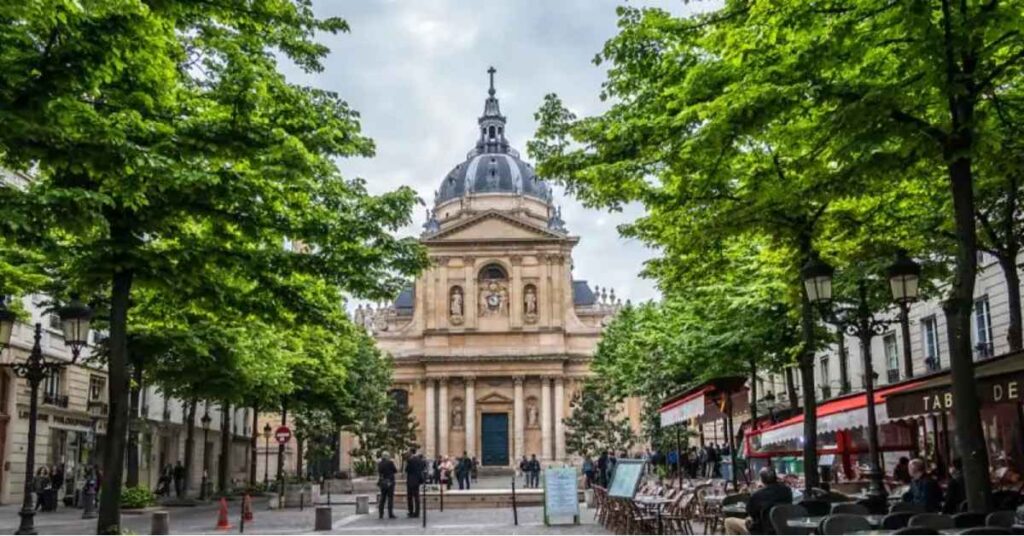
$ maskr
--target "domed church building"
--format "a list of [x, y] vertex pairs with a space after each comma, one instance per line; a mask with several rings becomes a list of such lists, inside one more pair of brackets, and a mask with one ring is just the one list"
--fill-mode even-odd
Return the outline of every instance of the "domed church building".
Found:
[[[485, 466], [511, 467], [524, 455], [550, 462], [567, 459], [563, 419], [569, 413], [571, 396], [581, 387], [604, 326], [609, 322], [621, 303], [611, 292], [591, 288], [586, 281], [572, 279], [572, 251], [580, 239], [569, 232], [554, 201], [551, 188], [519, 154], [506, 137], [506, 118], [501, 113], [490, 68], [490, 87], [478, 125], [479, 137], [471, 151], [441, 179], [421, 239], [433, 263], [389, 306], [376, 309], [359, 307], [355, 318], [372, 330], [381, 348], [394, 358], [394, 397], [412, 406], [419, 425], [419, 443], [428, 457], [468, 454]], [[351, 447], [351, 438], [342, 438], [343, 453]], [[629, 409], [636, 425], [638, 412], [631, 401]]]

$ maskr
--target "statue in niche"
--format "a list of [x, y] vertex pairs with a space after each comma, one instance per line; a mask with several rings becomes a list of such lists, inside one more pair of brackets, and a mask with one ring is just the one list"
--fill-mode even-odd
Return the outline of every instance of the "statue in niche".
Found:
[[524, 301], [524, 320], [528, 323], [532, 323], [536, 322], [538, 315], [538, 299], [536, 290], [533, 285], [527, 285], [524, 290], [523, 303]]
[[451, 420], [453, 429], [462, 429], [464, 425], [464, 412], [461, 403], [456, 403], [452, 410]]
[[457, 325], [462, 323], [464, 310], [464, 298], [463, 293], [460, 287], [454, 287], [451, 292], [450, 298], [449, 311], [452, 323]]
[[533, 428], [539, 427], [538, 418], [538, 412], [536, 404], [531, 402], [527, 409], [527, 426]]

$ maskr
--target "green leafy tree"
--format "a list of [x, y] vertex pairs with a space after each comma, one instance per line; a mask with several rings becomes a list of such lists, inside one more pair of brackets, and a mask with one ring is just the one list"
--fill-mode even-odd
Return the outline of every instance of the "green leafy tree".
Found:
[[[136, 0], [93, 0], [6, 4], [0, 8], [0, 69], [13, 75], [0, 79], [0, 157], [7, 168], [34, 173], [17, 204], [34, 217], [4, 216], [32, 224], [25, 233], [71, 286], [91, 294], [105, 294], [103, 317], [109, 330], [110, 413], [98, 532], [119, 532], [119, 503], [128, 408], [128, 333], [133, 290], [144, 288], [190, 293], [201, 287], [225, 288], [207, 280], [207, 265], [255, 286], [249, 296], [264, 294], [272, 305], [287, 297], [291, 309], [313, 311], [323, 305], [304, 301], [301, 275], [320, 280], [340, 291], [375, 298], [395, 293], [406, 275], [424, 265], [424, 254], [413, 240], [394, 239], [390, 233], [407, 224], [415, 196], [409, 188], [377, 197], [368, 196], [362, 182], [341, 179], [334, 164], [336, 158], [371, 154], [373, 146], [359, 131], [357, 116], [337, 95], [288, 82], [277, 68], [280, 56], [313, 73], [329, 50], [314, 41], [316, 33], [346, 31], [344, 20], [317, 18], [306, 0], [250, 4], [175, 1], [150, 4]], [[281, 246], [287, 240], [310, 245], [301, 253]]]
[[628, 417], [623, 414], [620, 405], [624, 399], [611, 396], [608, 390], [593, 381], [587, 381], [570, 402], [570, 415], [562, 420], [566, 428], [566, 450], [573, 455], [596, 457], [604, 450], [617, 452], [631, 448], [636, 440]]

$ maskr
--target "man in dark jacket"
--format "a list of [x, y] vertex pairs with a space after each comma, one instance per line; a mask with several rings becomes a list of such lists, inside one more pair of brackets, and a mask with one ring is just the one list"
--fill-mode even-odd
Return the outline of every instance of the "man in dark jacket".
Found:
[[782, 504], [792, 504], [793, 497], [792, 490], [784, 484], [780, 483], [774, 470], [768, 466], [760, 470], [759, 474], [763, 487], [752, 494], [748, 502], [746, 519], [728, 518], [724, 520], [724, 527], [726, 534], [762, 534], [766, 532], [761, 522], [766, 514], [772, 507]]
[[408, 517], [412, 518], [419, 517], [420, 513], [420, 487], [423, 482], [426, 469], [426, 464], [424, 459], [416, 453], [416, 448], [410, 450], [405, 467], [407, 491], [406, 490]]
[[173, 470], [173, 478], [176, 497], [181, 497], [183, 493], [184, 483], [186, 472], [182, 462], [179, 460], [176, 464]]
[[472, 463], [467, 452], [464, 451], [463, 456], [458, 459], [455, 470], [457, 481], [458, 481], [459, 489], [470, 489], [470, 475], [472, 468]]
[[534, 488], [539, 487], [539, 476], [541, 469], [540, 463], [535, 454], [532, 454], [528, 464], [529, 483], [528, 486]]
[[902, 501], [923, 506], [927, 512], [936, 512], [940, 511], [942, 504], [942, 491], [939, 485], [935, 480], [928, 476], [925, 470], [925, 463], [922, 459], [916, 458], [909, 462], [909, 469], [912, 480], [909, 489], [903, 496]]
[[395, 476], [398, 470], [388, 453], [384, 451], [378, 464], [378, 486], [380, 490], [380, 498], [378, 503], [379, 519], [383, 519], [385, 504], [387, 505], [388, 514], [391, 519], [396, 517], [393, 512], [393, 508], [395, 484]]

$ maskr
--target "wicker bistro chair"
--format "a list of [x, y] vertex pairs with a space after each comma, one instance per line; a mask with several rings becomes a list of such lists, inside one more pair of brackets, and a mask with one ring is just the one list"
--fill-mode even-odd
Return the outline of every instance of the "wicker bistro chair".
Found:
[[662, 515], [662, 521], [666, 532], [673, 534], [682, 534], [693, 535], [692, 521], [696, 519], [696, 498], [694, 493], [685, 493], [678, 497], [676, 501], [666, 507]]
[[629, 499], [624, 499], [621, 501], [625, 504], [626, 516], [626, 534], [653, 534], [657, 532], [657, 523], [658, 517], [645, 509], [640, 507], [637, 503]]
[[608, 508], [607, 501], [607, 490], [604, 488], [596, 485], [591, 489], [593, 489], [595, 501], [595, 518], [601, 526], [607, 527]]
[[911, 527], [926, 527], [938, 530], [952, 529], [956, 528], [953, 518], [947, 515], [934, 513], [924, 513], [913, 516], [910, 520], [908, 526]]
[[1016, 512], [1012, 510], [1002, 510], [991, 513], [986, 517], [985, 526], [1010, 528], [1014, 525]]
[[890, 513], [905, 512], [926, 513], [926, 509], [921, 505], [911, 503], [903, 502], [899, 502], [892, 505], [889, 510]]
[[892, 534], [899, 535], [937, 535], [941, 534], [938, 530], [928, 527], [919, 526], [911, 527], [910, 526], [897, 530]]
[[907, 527], [910, 519], [918, 513], [913, 512], [896, 512], [885, 515], [882, 520], [882, 530], [898, 530]]
[[987, 514], [983, 512], [966, 512], [953, 515], [953, 520], [955, 528], [966, 528], [981, 527], [986, 525]]
[[1015, 533], [1011, 529], [995, 526], [982, 526], [978, 527], [967, 528], [959, 533], [963, 535], [1010, 535]]
[[869, 509], [864, 505], [853, 503], [834, 503], [831, 507], [831, 514], [842, 514], [865, 515], [869, 515], [870, 513]]
[[849, 534], [855, 532], [871, 530], [871, 526], [867, 519], [861, 515], [847, 514], [835, 514], [827, 517], [823, 522], [822, 528], [824, 534]]

